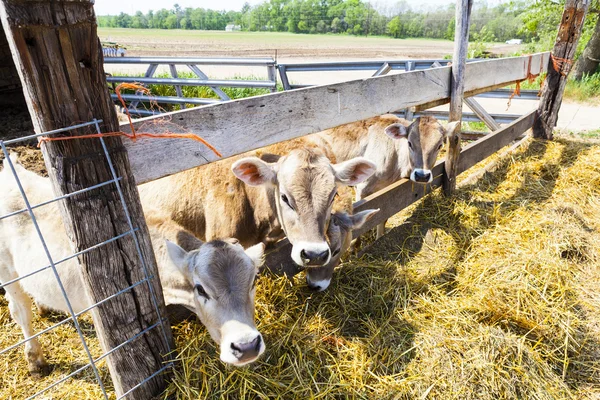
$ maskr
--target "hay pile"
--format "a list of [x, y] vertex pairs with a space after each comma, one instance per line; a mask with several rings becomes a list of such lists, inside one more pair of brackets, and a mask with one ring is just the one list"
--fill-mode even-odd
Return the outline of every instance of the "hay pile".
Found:
[[[176, 374], [164, 398], [285, 398], [462, 399], [535, 398], [542, 399], [599, 398], [600, 390], [600, 224], [600, 145], [561, 137], [552, 143], [532, 142], [498, 164], [498, 169], [475, 184], [460, 188], [451, 200], [436, 192], [392, 220], [393, 229], [361, 258], [350, 258], [336, 273], [331, 287], [325, 293], [311, 293], [300, 275], [293, 286], [283, 277], [262, 276], [257, 283], [257, 320], [268, 349], [258, 363], [239, 369], [225, 366], [218, 358], [218, 352], [204, 328], [195, 320], [185, 321], [173, 327], [179, 350]], [[25, 395], [26, 367], [19, 350], [10, 360], [0, 359], [0, 399], [12, 394], [19, 399]], [[94, 398], [91, 375], [60, 386], [53, 398]], [[21, 337], [17, 326], [9, 320], [6, 303], [0, 305], [0, 347]], [[71, 327], [70, 332], [43, 335], [42, 345], [58, 349], [60, 343], [77, 337]], [[48, 353], [50, 361], [58, 365], [54, 375], [70, 371], [64, 347]]]

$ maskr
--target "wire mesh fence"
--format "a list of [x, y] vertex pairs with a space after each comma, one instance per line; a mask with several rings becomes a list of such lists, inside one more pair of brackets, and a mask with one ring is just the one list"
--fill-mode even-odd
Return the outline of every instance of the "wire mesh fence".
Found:
[[[33, 178], [30, 172], [17, 165], [10, 153], [10, 147], [42, 136], [46, 137], [82, 128], [94, 130], [100, 135], [100, 119], [81, 124], [6, 141], [0, 140], [0, 147], [5, 158], [3, 174], [0, 214], [0, 288], [4, 290], [12, 319], [21, 329], [23, 335], [6, 335], [16, 340], [7, 346], [7, 337], [3, 338], [0, 347], [0, 357], [13, 357], [6, 364], [12, 363], [15, 349], [24, 348], [29, 370], [34, 373], [40, 373], [43, 366], [47, 369], [39, 339], [45, 334], [73, 326], [78, 343], [83, 347], [83, 359], [63, 371], [52, 371], [50, 382], [44, 378], [44, 387], [36, 385], [8, 395], [13, 398], [41, 398], [52, 393], [52, 389], [79, 375], [91, 371], [88, 381], [94, 380], [101, 398], [111, 399], [116, 397], [103, 362], [108, 357], [115, 352], [123, 349], [152, 330], [159, 329], [167, 347], [170, 342], [166, 331], [167, 317], [160, 312], [159, 301], [153, 281], [159, 277], [150, 273], [142, 252], [138, 236], [139, 228], [134, 226], [121, 186], [122, 177], [118, 176], [104, 138], [90, 139], [99, 140], [112, 176], [110, 180], [60, 196], [54, 196], [28, 181], [47, 178]], [[65, 251], [56, 251], [62, 232], [49, 231], [45, 223], [48, 218], [54, 219], [54, 223], [61, 223], [57, 210], [58, 202], [86, 193], [100, 190], [113, 185], [127, 221], [128, 230], [75, 253], [70, 245]], [[139, 261], [143, 269], [142, 279], [93, 304], [82, 289], [76, 258], [106, 245], [127, 238], [134, 241]], [[96, 343], [94, 350], [90, 348], [90, 340], [97, 341], [89, 332], [87, 313], [96, 307], [111, 301], [120, 301], [129, 291], [146, 285], [152, 300], [155, 322], [113, 348], [102, 351]], [[32, 328], [32, 305], [30, 297], [34, 299], [39, 312], [46, 307], [66, 313], [58, 317], [58, 321], [36, 332]], [[165, 362], [159, 369], [116, 398], [123, 398], [160, 374], [173, 367], [172, 362]], [[67, 340], [59, 346], [65, 353], [73, 352], [74, 340]], [[43, 260], [43, 265], [35, 265], [37, 260]], [[57, 348], [56, 343], [52, 343], [53, 350]], [[74, 398], [79, 398], [76, 393], [72, 393]], [[6, 376], [2, 380], [9, 381]]]

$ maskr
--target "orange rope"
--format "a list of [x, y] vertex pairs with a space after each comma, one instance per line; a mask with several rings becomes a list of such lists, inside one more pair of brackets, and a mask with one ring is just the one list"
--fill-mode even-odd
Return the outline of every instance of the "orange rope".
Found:
[[[532, 59], [532, 55], [529, 55], [528, 64], [527, 75], [525, 79], [520, 80], [516, 82], [515, 88], [512, 94], [511, 94], [507, 103], [507, 111], [509, 107], [510, 109], [512, 99], [515, 95], [520, 96], [520, 84], [526, 80], [531, 84], [541, 73], [543, 68], [542, 64], [543, 62], [543, 58], [540, 62], [540, 71], [536, 74], [532, 74], [531, 71]], [[542, 82], [542, 87], [546, 79], [544, 77], [544, 82]], [[540, 90], [541, 93], [541, 87]], [[539, 97], [539, 92], [538, 95]]]
[[[47, 137], [43, 137], [39, 140], [38, 147], [44, 142], [55, 141], [107, 137], [124, 136], [134, 141], [138, 138], [171, 138], [190, 139], [200, 142], [210, 149], [213, 153], [219, 157], [222, 157], [222, 154], [200, 136], [190, 133], [185, 133], [183, 134], [170, 132], [168, 131], [164, 133], [140, 133], [136, 132], [132, 122], [131, 116], [126, 104], [121, 95], [121, 88], [136, 90], [150, 96], [150, 91], [149, 89], [138, 84], [125, 83], [121, 83], [114, 89], [117, 96], [124, 108], [128, 118], [130, 127], [132, 133], [130, 134], [121, 131], [71, 136], [59, 137], [51, 138]], [[150, 98], [151, 105], [157, 103]]]
[[[561, 58], [555, 56], [551, 53], [550, 55], [553, 65], [554, 70], [558, 73], [565, 77], [569, 74], [570, 71], [573, 64], [573, 60]], [[562, 68], [566, 65], [568, 67], [566, 68]], [[563, 69], [567, 70], [563, 72]]]

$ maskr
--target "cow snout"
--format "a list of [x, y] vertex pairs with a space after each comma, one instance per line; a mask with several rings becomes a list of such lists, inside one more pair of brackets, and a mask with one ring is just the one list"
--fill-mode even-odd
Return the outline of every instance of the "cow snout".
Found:
[[319, 266], [324, 264], [328, 261], [329, 257], [329, 249], [321, 251], [319, 250], [309, 250], [303, 249], [300, 253], [300, 257], [301, 257], [305, 265], [314, 266]]
[[245, 363], [250, 362], [256, 359], [260, 354], [261, 347], [262, 343], [262, 338], [260, 334], [252, 340], [248, 342], [240, 343], [231, 343], [230, 347], [231, 347], [232, 352], [239, 361], [241, 363]]
[[321, 266], [327, 264], [331, 258], [331, 254], [329, 246], [326, 242], [304, 242], [300, 241], [293, 244], [291, 255], [292, 259], [298, 266], [305, 267], [312, 267]]
[[415, 169], [411, 175], [411, 180], [418, 183], [430, 183], [432, 180], [432, 174], [430, 170], [420, 169]]

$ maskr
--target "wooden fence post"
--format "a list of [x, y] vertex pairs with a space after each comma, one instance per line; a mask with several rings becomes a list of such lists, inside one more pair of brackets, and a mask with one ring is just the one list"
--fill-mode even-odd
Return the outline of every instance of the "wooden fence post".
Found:
[[[114, 108], [107, 89], [92, 0], [0, 0], [0, 18], [18, 70], [29, 109], [37, 132], [46, 131], [102, 118], [104, 131], [119, 131]], [[104, 351], [110, 350], [160, 321], [160, 314], [166, 315], [156, 264], [135, 183], [121, 138], [105, 138], [128, 207], [133, 224], [140, 229], [136, 233], [150, 275], [154, 277], [151, 282], [156, 299], [152, 298], [149, 285], [142, 284], [92, 309], [94, 324]], [[117, 190], [114, 184], [58, 202], [68, 235], [75, 245], [75, 251], [81, 251], [130, 230]], [[98, 139], [47, 142], [42, 147], [48, 172], [57, 194], [68, 193], [111, 180], [112, 175]], [[93, 303], [97, 302], [146, 278], [133, 239], [131, 234], [79, 256], [82, 276]], [[156, 327], [110, 355], [107, 361], [117, 395], [123, 394], [162, 368], [173, 343], [169, 324]], [[160, 394], [165, 389], [165, 377], [159, 374], [128, 395], [128, 399], [148, 399]], [[79, 130], [69, 134], [91, 133]]]
[[573, 59], [581, 33], [590, 0], [566, 0], [565, 7], [555, 43], [549, 62], [547, 75], [539, 104], [537, 117], [533, 127], [533, 137], [551, 140], [553, 136], [553, 129], [556, 125], [564, 91], [567, 81], [567, 77], [572, 67]]
[[[455, 28], [454, 51], [452, 65], [452, 77], [449, 122], [462, 120], [462, 109], [464, 90], [464, 74], [465, 74], [469, 32], [470, 18], [473, 0], [458, 0], [456, 4], [456, 23]], [[443, 189], [446, 196], [450, 195], [454, 192], [456, 185], [456, 170], [461, 149], [461, 137], [459, 128], [447, 138], [448, 143], [447, 152], [445, 160], [445, 171], [443, 181]]]

